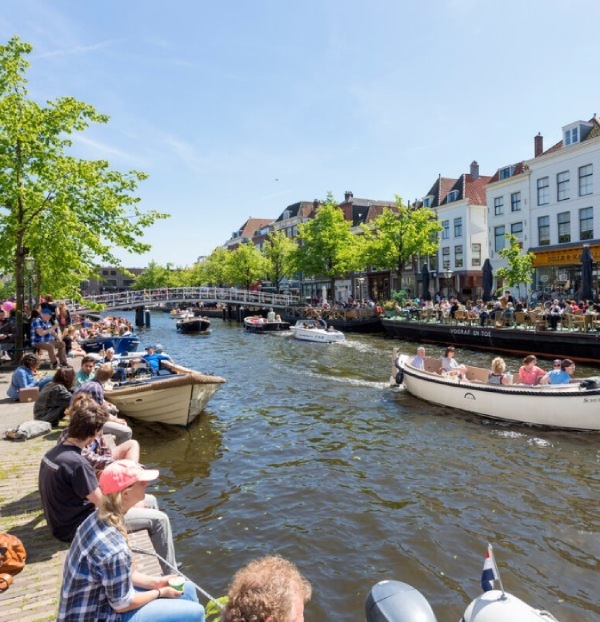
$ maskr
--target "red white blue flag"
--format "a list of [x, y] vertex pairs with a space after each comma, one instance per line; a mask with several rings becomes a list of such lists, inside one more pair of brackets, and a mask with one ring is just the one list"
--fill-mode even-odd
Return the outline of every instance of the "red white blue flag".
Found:
[[486, 592], [494, 589], [494, 581], [499, 579], [499, 577], [495, 561], [492, 545], [488, 544], [488, 547], [483, 567], [481, 579], [481, 584], [483, 592]]

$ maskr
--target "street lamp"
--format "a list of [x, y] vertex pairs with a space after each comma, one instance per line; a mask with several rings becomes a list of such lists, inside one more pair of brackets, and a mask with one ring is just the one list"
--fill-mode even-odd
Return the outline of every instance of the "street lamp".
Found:
[[363, 296], [362, 297], [363, 291], [363, 289], [362, 289], [364, 281], [365, 281], [365, 277], [359, 277], [355, 280], [357, 280], [357, 290], [358, 298], [359, 302], [362, 302]]
[[29, 311], [31, 315], [33, 301], [33, 294], [32, 290], [33, 278], [33, 273], [35, 269], [35, 258], [27, 255], [24, 259], [24, 265], [28, 276], [29, 296]]

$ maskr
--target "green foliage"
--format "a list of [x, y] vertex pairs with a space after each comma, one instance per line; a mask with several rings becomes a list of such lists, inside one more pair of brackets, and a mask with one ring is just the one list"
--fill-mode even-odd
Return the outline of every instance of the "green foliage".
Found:
[[271, 281], [279, 291], [280, 282], [284, 277], [291, 278], [295, 273], [292, 258], [297, 247], [295, 243], [285, 235], [284, 231], [274, 231], [269, 234], [265, 241], [263, 252], [266, 262], [265, 272], [267, 280]]
[[414, 208], [404, 205], [401, 197], [396, 195], [396, 212], [386, 208], [381, 215], [370, 225], [363, 225], [364, 236], [363, 257], [363, 264], [376, 266], [381, 269], [397, 270], [401, 279], [404, 266], [413, 256], [426, 256], [435, 254], [439, 246], [436, 233], [442, 229], [433, 210], [424, 207]]
[[4, 46], [0, 46], [0, 269], [15, 273], [18, 304], [24, 286], [23, 261], [25, 250], [36, 259], [40, 290], [50, 292], [55, 296], [72, 296], [83, 279], [95, 276], [95, 267], [101, 262], [119, 266], [121, 261], [112, 253], [116, 247], [138, 254], [148, 251], [150, 246], [142, 240], [145, 229], [168, 215], [154, 211], [142, 211], [135, 193], [139, 183], [147, 177], [144, 173], [134, 170], [124, 173], [111, 169], [108, 162], [101, 160], [92, 161], [76, 158], [68, 153], [72, 146], [72, 134], [85, 131], [91, 123], [108, 123], [108, 116], [97, 113], [93, 107], [70, 97], [61, 97], [42, 106], [28, 98], [25, 74], [29, 64], [24, 57], [32, 52], [31, 46], [14, 37]]
[[396, 302], [402, 307], [404, 307], [407, 299], [407, 295], [405, 290], [401, 290], [397, 291], [393, 291], [391, 295], [391, 299]]
[[360, 269], [360, 240], [350, 231], [351, 223], [344, 218], [344, 214], [337, 206], [332, 194], [328, 193], [327, 198], [316, 211], [315, 217], [311, 220], [298, 226], [300, 245], [294, 252], [292, 256], [292, 261], [296, 272], [302, 272], [307, 277], [327, 276], [331, 281], [331, 289], [333, 293], [335, 279], [344, 277], [348, 271]]
[[507, 265], [496, 270], [496, 278], [503, 281], [505, 286], [513, 287], [517, 286], [519, 290], [519, 297], [521, 284], [525, 285], [531, 283], [533, 278], [533, 261], [535, 257], [533, 252], [523, 253], [517, 237], [511, 234], [506, 233], [507, 246], [499, 251], [500, 257], [507, 261]]
[[217, 287], [223, 287], [229, 284], [228, 275], [228, 263], [230, 251], [223, 247], [217, 247], [198, 267], [198, 271], [201, 285], [207, 285]]
[[252, 284], [259, 280], [264, 278], [266, 267], [266, 260], [258, 249], [252, 244], [242, 244], [234, 250], [228, 253], [226, 264], [226, 272], [229, 281], [233, 284], [249, 289]]

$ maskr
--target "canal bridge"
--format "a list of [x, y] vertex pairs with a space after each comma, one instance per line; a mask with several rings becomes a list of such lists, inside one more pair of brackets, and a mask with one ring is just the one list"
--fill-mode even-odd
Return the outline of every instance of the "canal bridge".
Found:
[[187, 307], [194, 306], [200, 303], [220, 303], [225, 306], [240, 307], [244, 306], [259, 307], [271, 307], [275, 309], [283, 309], [300, 302], [300, 297], [287, 294], [278, 294], [232, 288], [201, 287], [162, 288], [108, 293], [95, 296], [87, 296], [80, 302], [71, 301], [67, 303], [71, 313], [83, 314], [97, 310], [100, 304], [104, 311], [114, 311], [130, 309], [142, 309], [162, 305]]

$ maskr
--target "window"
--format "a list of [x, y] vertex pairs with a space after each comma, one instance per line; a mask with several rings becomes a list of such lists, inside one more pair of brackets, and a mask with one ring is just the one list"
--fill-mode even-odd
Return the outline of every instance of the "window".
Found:
[[454, 202], [458, 200], [459, 193], [458, 190], [452, 190], [448, 193], [447, 198], [447, 203], [449, 203]]
[[443, 269], [446, 270], [450, 269], [450, 247], [445, 247], [443, 248], [442, 249], [442, 261]]
[[516, 192], [511, 194], [511, 212], [514, 212], [521, 211], [521, 194], [520, 192]]
[[579, 142], [579, 138], [578, 127], [576, 127], [565, 131], [565, 136], [564, 140], [565, 146], [568, 146], [575, 143]]
[[442, 239], [448, 239], [450, 238], [449, 231], [449, 220], [444, 220], [441, 224], [443, 228], [442, 233]]
[[432, 206], [433, 202], [433, 198], [432, 196], [428, 196], [423, 199], [423, 206], [429, 208]]
[[510, 167], [505, 167], [499, 170], [499, 178], [500, 180], [509, 178], [513, 174], [514, 170], [514, 166], [508, 166]]
[[455, 267], [458, 268], [462, 268], [463, 266], [463, 247], [462, 245], [459, 245], [455, 246]]
[[462, 218], [460, 217], [454, 219], [454, 236], [455, 238], [462, 237]]
[[540, 246], [549, 245], [550, 243], [550, 216], [543, 216], [538, 218], [538, 243]]
[[580, 232], [580, 240], [588, 240], [593, 239], [593, 207], [583, 208], [584, 209], [579, 210]]
[[549, 177], [545, 177], [537, 180], [537, 205], [544, 205], [549, 203]]
[[566, 243], [571, 241], [570, 228], [570, 212], [565, 212], [557, 214], [558, 230], [558, 243]]
[[570, 198], [569, 187], [569, 171], [565, 171], [557, 174], [557, 200], [560, 201], [566, 200]]
[[590, 165], [583, 166], [579, 168], [579, 196], [583, 196], [588, 195], [593, 193], [593, 168], [592, 164], [588, 164]]
[[494, 212], [496, 216], [504, 214], [503, 213], [503, 197], [497, 197], [495, 198], [494, 199]]
[[503, 249], [505, 245], [506, 240], [504, 236], [505, 232], [505, 226], [499, 226], [494, 228], [495, 246], [495, 251], [497, 252]]
[[479, 243], [473, 243], [472, 246], [472, 266], [481, 266], [481, 244]]
[[522, 222], [518, 222], [516, 223], [512, 223], [511, 226], [511, 234], [515, 236], [518, 240], [522, 242], [523, 234], [523, 224]]

